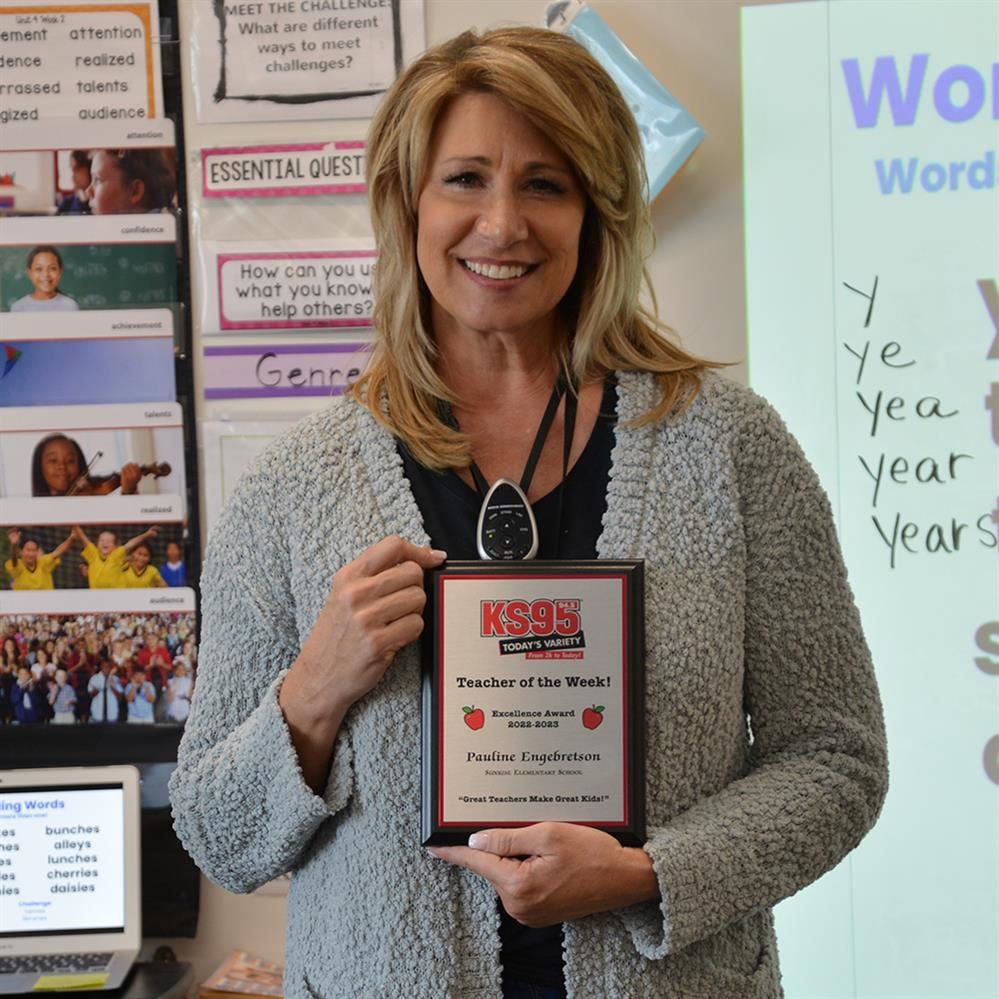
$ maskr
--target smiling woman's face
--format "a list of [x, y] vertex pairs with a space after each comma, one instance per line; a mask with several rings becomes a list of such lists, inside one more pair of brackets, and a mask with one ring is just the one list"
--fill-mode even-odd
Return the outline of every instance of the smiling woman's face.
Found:
[[551, 335], [557, 309], [575, 277], [586, 199], [569, 162], [546, 136], [500, 98], [488, 93], [464, 94], [450, 103], [436, 124], [418, 204], [417, 259], [431, 298], [434, 333], [511, 332]]
[[54, 254], [46, 252], [36, 253], [27, 270], [28, 277], [34, 288], [32, 298], [43, 300], [53, 299], [58, 293], [58, 286], [62, 271], [58, 260]]

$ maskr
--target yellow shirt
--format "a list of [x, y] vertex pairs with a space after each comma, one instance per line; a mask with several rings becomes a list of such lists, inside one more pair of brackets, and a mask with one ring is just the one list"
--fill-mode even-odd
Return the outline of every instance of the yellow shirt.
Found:
[[126, 565], [126, 552], [124, 546], [119, 546], [112, 550], [106, 558], [101, 556], [95, 544], [91, 543], [84, 547], [82, 555], [88, 566], [88, 582], [90, 588], [121, 588], [126, 585], [123, 580], [123, 571]]
[[16, 564], [8, 559], [5, 564], [6, 571], [13, 581], [12, 588], [16, 590], [45, 590], [54, 589], [54, 582], [52, 576], [53, 571], [60, 564], [61, 558], [50, 554], [39, 554], [34, 569], [28, 569], [23, 558], [19, 558]]
[[159, 571], [155, 566], [148, 564], [140, 575], [135, 572], [131, 565], [127, 565], [122, 574], [123, 586], [129, 588], [137, 588], [165, 586], [165, 583]]

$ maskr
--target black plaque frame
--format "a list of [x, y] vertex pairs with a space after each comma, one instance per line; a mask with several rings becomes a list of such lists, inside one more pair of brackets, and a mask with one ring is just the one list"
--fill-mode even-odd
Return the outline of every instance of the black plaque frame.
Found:
[[623, 823], [573, 821], [606, 831], [627, 846], [641, 846], [645, 840], [645, 706], [644, 562], [640, 560], [576, 560], [568, 561], [452, 561], [426, 574], [427, 601], [423, 639], [421, 797], [421, 838], [424, 845], [463, 845], [471, 833], [484, 828], [529, 825], [526, 821], [461, 824], [443, 821], [441, 797], [441, 740], [442, 724], [440, 700], [436, 695], [441, 683], [442, 629], [447, 626], [441, 590], [444, 580], [496, 578], [592, 578], [619, 577], [623, 580], [624, 618], [622, 641], [625, 673], [624, 690], [626, 713], [624, 787], [625, 817]]

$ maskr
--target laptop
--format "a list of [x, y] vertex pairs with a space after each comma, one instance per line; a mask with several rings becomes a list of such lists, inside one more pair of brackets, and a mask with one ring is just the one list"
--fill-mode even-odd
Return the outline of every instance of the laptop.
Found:
[[43, 988], [114, 989], [122, 983], [141, 947], [140, 868], [140, 773], [132, 766], [0, 770], [0, 996]]

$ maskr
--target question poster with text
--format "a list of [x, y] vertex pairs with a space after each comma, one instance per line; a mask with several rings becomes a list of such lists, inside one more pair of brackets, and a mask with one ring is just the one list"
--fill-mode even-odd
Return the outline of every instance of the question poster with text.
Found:
[[830, 494], [845, 557], [880, 682], [888, 732], [891, 788], [878, 825], [854, 854], [821, 881], [778, 908], [776, 918], [788, 999], [996, 997], [999, 985], [999, 498], [999, 5], [978, 0], [850, 0], [747, 8], [742, 12], [748, 304], [751, 384], [774, 404], [796, 434]]
[[203, 306], [200, 323], [203, 333], [239, 331], [327, 329], [371, 327], [373, 307], [372, 286], [376, 253], [370, 244], [350, 244], [327, 241], [207, 242], [202, 243], [201, 265], [202, 269]]
[[278, 121], [369, 117], [402, 68], [424, 48], [423, 0], [219, 0], [192, 4], [193, 92], [198, 122]]

